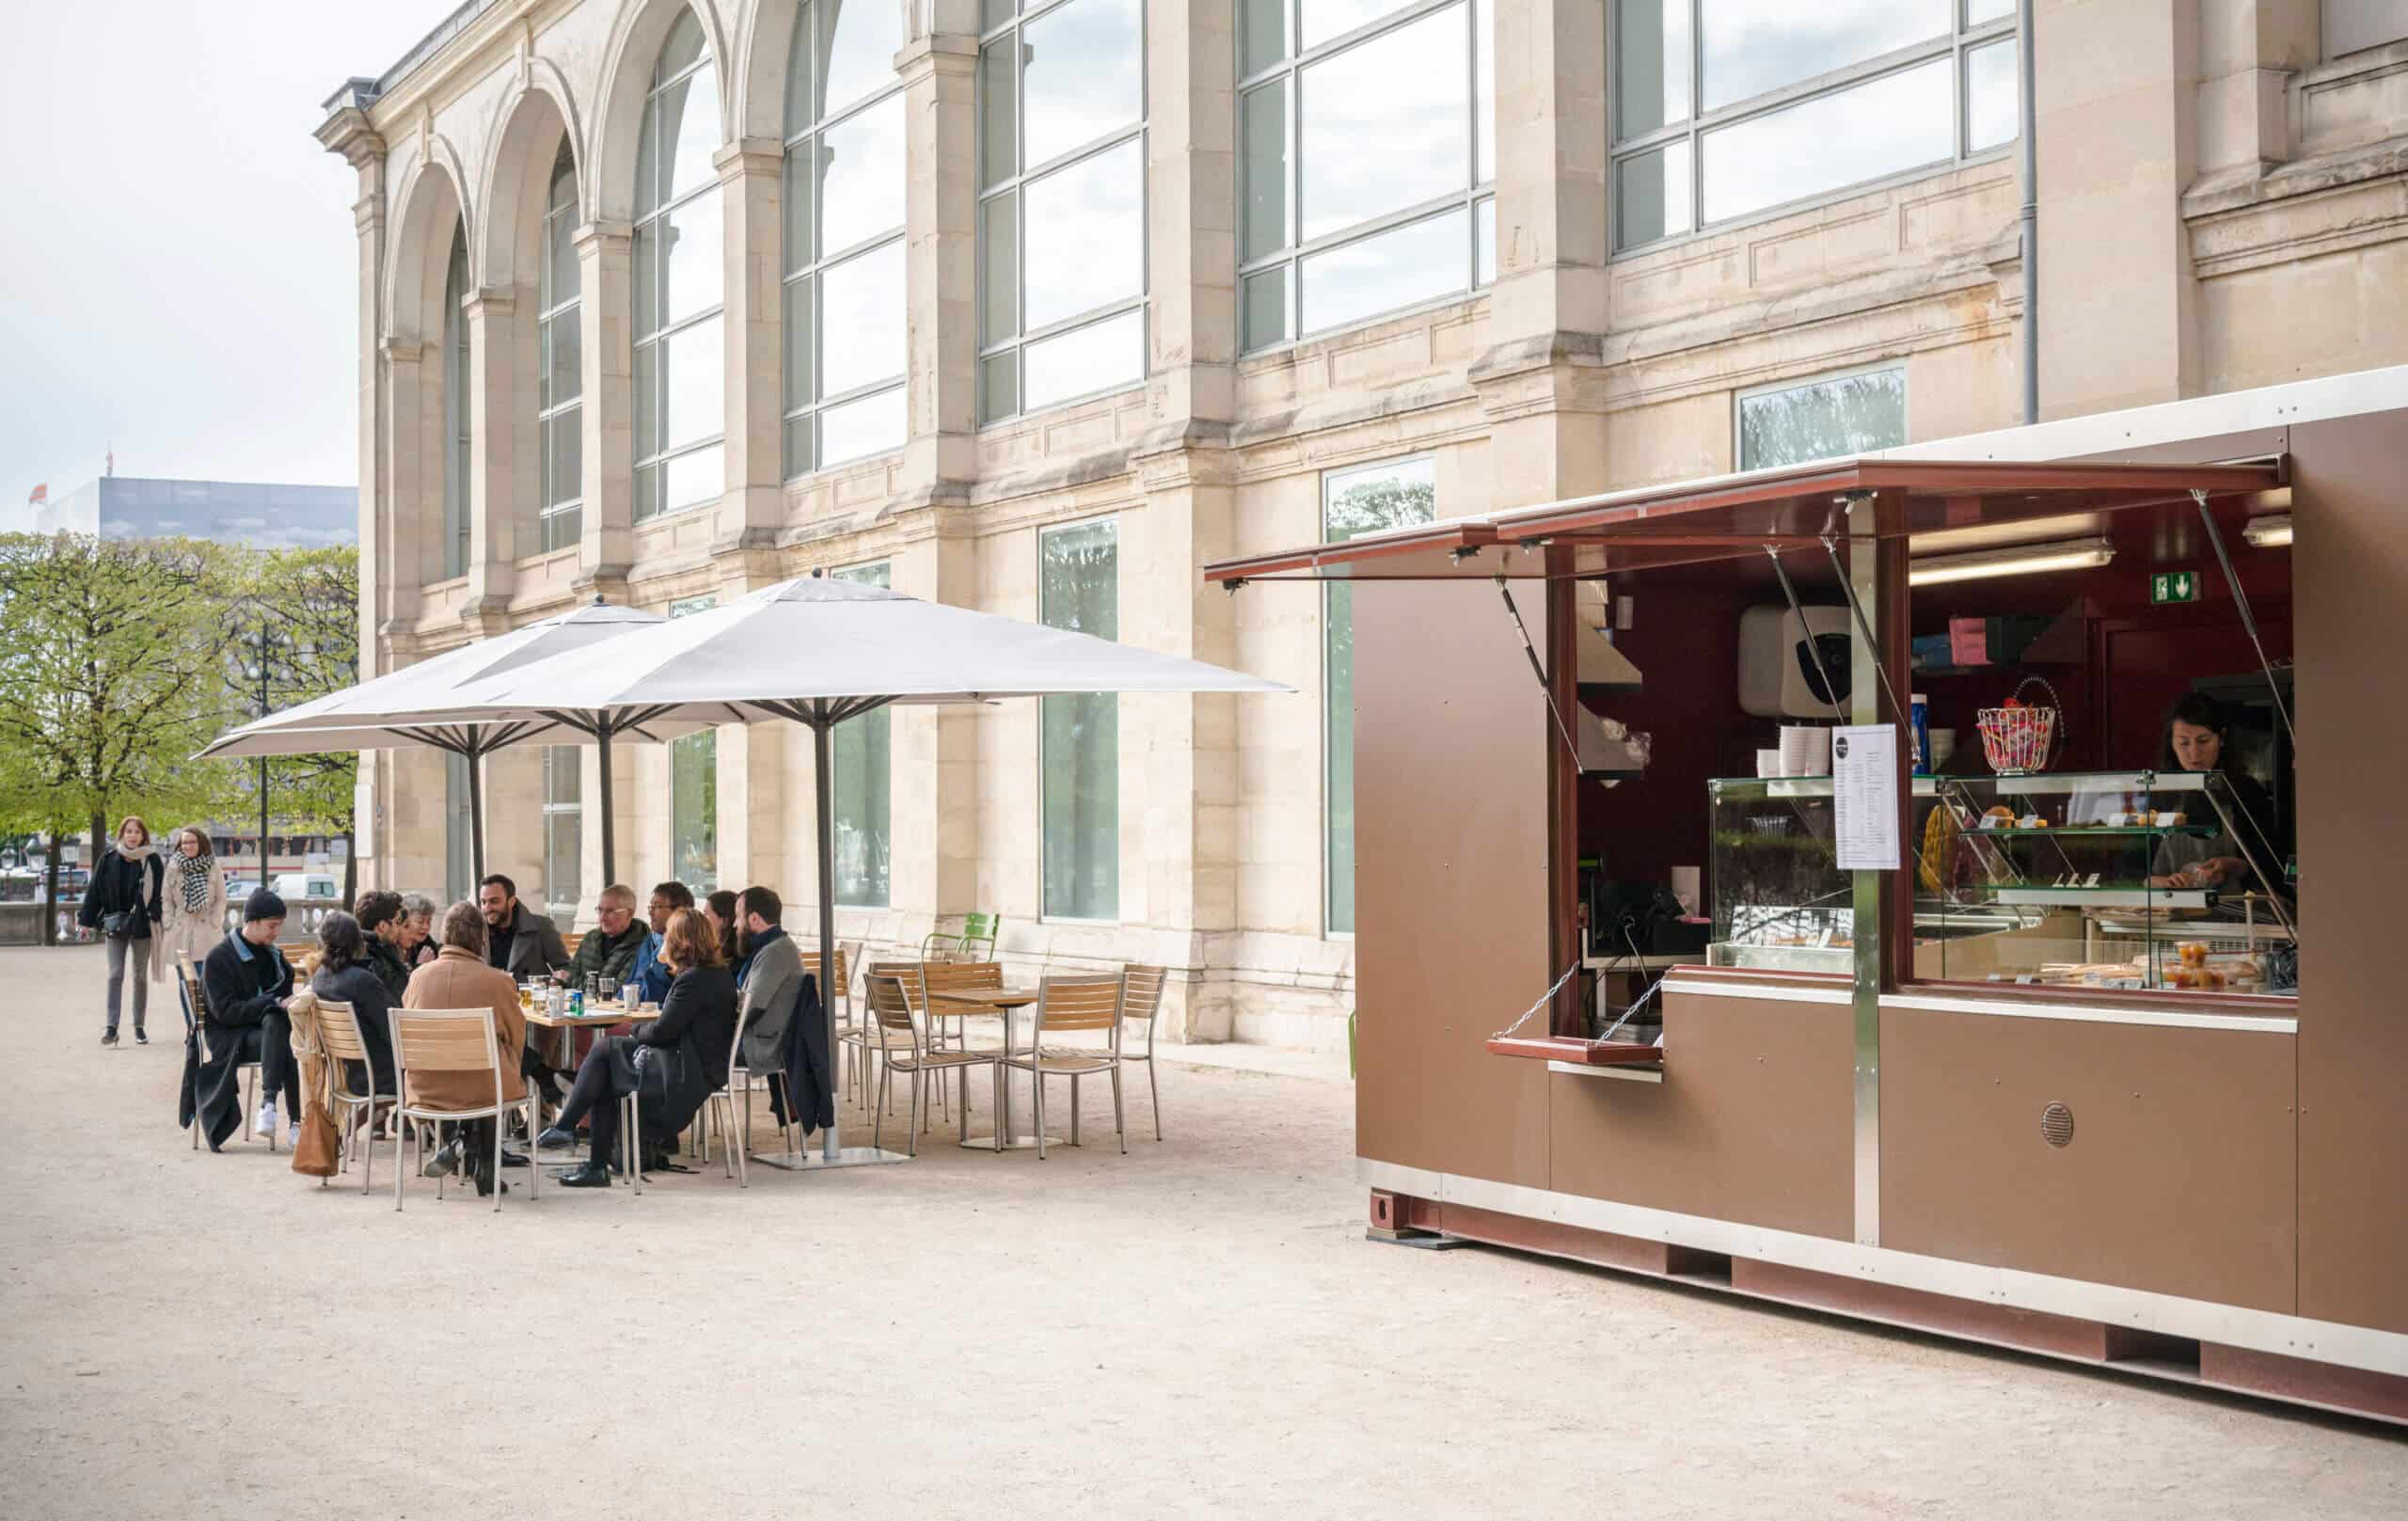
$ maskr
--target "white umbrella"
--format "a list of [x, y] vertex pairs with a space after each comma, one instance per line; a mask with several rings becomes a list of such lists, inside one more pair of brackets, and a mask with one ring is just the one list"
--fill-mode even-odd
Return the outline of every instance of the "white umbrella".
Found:
[[[619, 709], [647, 712], [659, 722], [694, 724], [785, 719], [813, 732], [816, 778], [819, 944], [834, 946], [832, 729], [844, 721], [892, 704], [982, 702], [999, 698], [1092, 693], [1287, 692], [1292, 688], [1214, 666], [1081, 634], [933, 602], [816, 574], [754, 591], [737, 601], [629, 635], [608, 645], [556, 656], [466, 690], [467, 713]], [[824, 1136], [824, 1162], [845, 1160], [832, 1124]], [[832, 998], [822, 991], [833, 1051]]]
[[[651, 709], [574, 713], [486, 707], [461, 712], [463, 689], [509, 675], [533, 663], [594, 646], [666, 620], [655, 612], [600, 602], [484, 639], [239, 727], [213, 742], [198, 757], [207, 759], [332, 753], [423, 745], [463, 756], [468, 765], [472, 865], [476, 879], [484, 876], [481, 761], [492, 752], [567, 726], [589, 738], [630, 731], [654, 739], [702, 726], [698, 721], [655, 730]], [[603, 743], [601, 781], [604, 870], [608, 879], [613, 864], [610, 746]]]

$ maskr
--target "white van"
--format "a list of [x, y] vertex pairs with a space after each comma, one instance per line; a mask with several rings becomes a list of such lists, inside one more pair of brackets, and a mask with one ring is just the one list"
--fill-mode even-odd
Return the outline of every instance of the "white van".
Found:
[[273, 891], [289, 904], [300, 903], [325, 904], [339, 902], [341, 879], [334, 875], [302, 872], [277, 874], [273, 879]]

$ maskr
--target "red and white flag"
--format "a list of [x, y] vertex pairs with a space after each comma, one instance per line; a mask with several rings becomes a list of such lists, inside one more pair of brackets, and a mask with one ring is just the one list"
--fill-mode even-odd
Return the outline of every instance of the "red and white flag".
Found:
[[28, 506], [46, 504], [47, 484], [43, 483], [36, 485], [32, 490], [28, 499]]

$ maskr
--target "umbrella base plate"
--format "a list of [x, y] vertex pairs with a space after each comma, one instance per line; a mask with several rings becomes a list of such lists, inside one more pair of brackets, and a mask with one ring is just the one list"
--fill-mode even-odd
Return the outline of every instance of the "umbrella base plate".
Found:
[[797, 1172], [903, 1163], [912, 1160], [906, 1153], [862, 1146], [845, 1146], [832, 1159], [816, 1147], [799, 1157], [784, 1153], [749, 1153], [751, 1164]]

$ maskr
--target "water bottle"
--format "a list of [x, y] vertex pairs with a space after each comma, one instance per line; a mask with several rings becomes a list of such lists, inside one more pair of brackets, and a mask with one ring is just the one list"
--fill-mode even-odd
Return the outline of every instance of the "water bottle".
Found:
[[1913, 693], [1910, 697], [1910, 722], [1912, 752], [1911, 771], [1916, 775], [1930, 775], [1932, 771], [1927, 698], [1925, 694]]

